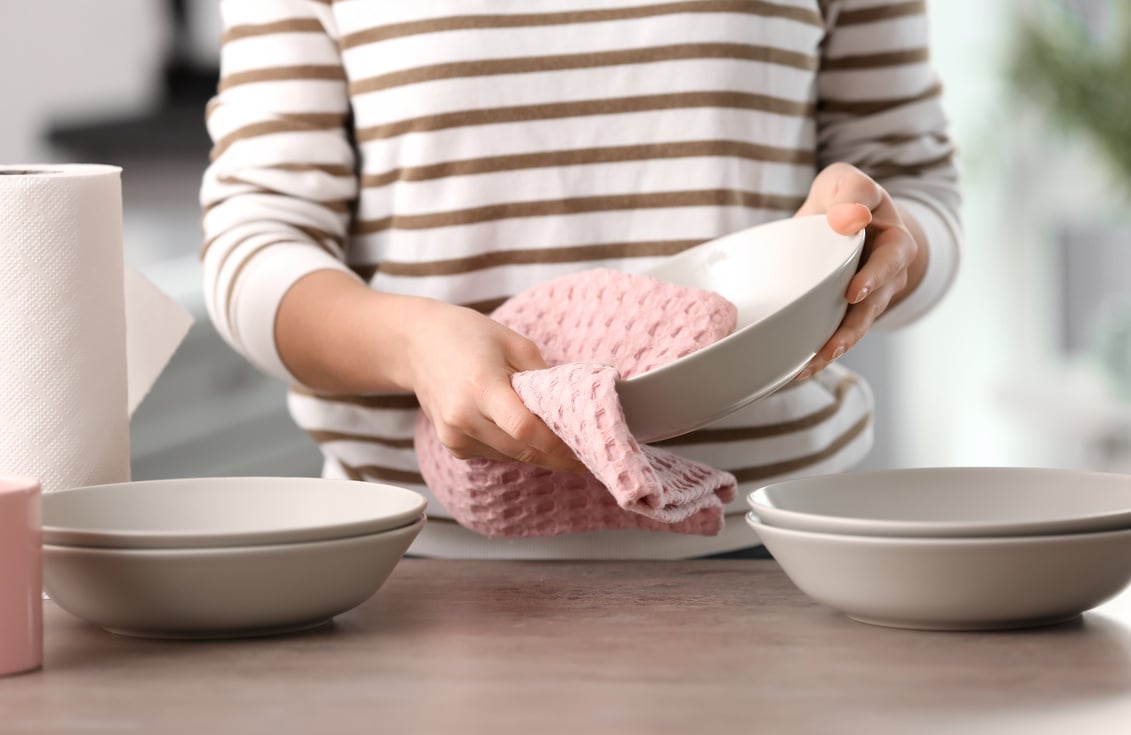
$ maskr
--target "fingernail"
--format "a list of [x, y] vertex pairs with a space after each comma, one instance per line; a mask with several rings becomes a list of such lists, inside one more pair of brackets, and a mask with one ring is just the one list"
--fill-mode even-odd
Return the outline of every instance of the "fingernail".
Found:
[[808, 378], [813, 374], [811, 368], [806, 368], [797, 375], [796, 380], [804, 380]]
[[860, 303], [867, 297], [870, 292], [870, 288], [866, 286], [860, 289], [857, 293], [853, 303]]
[[844, 346], [840, 344], [834, 351], [831, 359], [834, 361], [838, 359], [843, 356], [846, 350]]

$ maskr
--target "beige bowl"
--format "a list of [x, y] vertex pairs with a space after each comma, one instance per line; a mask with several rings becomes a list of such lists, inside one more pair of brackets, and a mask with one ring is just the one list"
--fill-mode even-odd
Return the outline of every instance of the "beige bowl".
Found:
[[747, 497], [751, 508], [764, 524], [801, 530], [858, 535], [911, 537], [915, 536], [964, 537], [1046, 535], [1131, 528], [1131, 476], [1061, 469], [990, 467], [946, 467], [890, 470], [817, 476], [781, 481], [756, 490]]
[[278, 634], [316, 627], [366, 601], [380, 588], [426, 522], [421, 516], [411, 525], [379, 533], [327, 540], [274, 545], [180, 549], [118, 549], [44, 545], [44, 585], [48, 594], [61, 608], [112, 632], [133, 636], [167, 638], [221, 638]]
[[843, 535], [796, 530], [762, 524], [751, 511], [746, 520], [799, 590], [814, 600], [842, 612], [861, 622], [893, 627], [938, 630], [988, 630], [1046, 625], [1070, 620], [1114, 597], [1131, 582], [1131, 530], [1045, 536], [962, 538], [905, 538]]
[[77, 488], [46, 494], [43, 499], [44, 542], [55, 545], [115, 548], [175, 548], [224, 547], [288, 543], [349, 537], [380, 532], [415, 523], [424, 512], [426, 501], [420, 494], [404, 488], [375, 483], [295, 477], [217, 477], [130, 482]]
[[670, 258], [646, 273], [666, 282], [718, 292], [738, 307], [737, 331], [714, 344], [664, 366], [618, 382], [617, 390], [629, 428], [639, 442], [652, 442], [688, 433], [766, 396], [790, 381], [837, 330], [847, 307], [846, 292], [862, 253], [864, 234], [848, 237], [831, 230], [824, 215], [785, 219], [754, 227], [696, 246]]

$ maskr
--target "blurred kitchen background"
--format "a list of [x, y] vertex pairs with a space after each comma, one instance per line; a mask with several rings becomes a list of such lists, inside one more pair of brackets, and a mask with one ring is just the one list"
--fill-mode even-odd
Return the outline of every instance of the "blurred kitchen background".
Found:
[[[1117, 0], [935, 0], [929, 3], [933, 63], [940, 74], [964, 173], [966, 245], [959, 280], [942, 305], [926, 319], [897, 335], [871, 335], [844, 360], [868, 376], [878, 399], [877, 444], [865, 468], [948, 465], [1031, 465], [1131, 472], [1131, 9]], [[319, 453], [286, 415], [283, 386], [260, 376], [214, 334], [204, 310], [200, 291], [198, 184], [209, 153], [202, 110], [215, 85], [219, 34], [217, 0], [5, 0], [0, 3], [0, 163], [68, 161], [114, 163], [124, 167], [126, 259], [193, 312], [198, 323], [132, 421], [134, 478], [245, 474], [318, 474]]]

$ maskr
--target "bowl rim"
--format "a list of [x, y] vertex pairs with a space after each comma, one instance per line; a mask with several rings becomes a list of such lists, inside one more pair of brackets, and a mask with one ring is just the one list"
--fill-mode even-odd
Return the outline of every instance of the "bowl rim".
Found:
[[[218, 548], [292, 544], [344, 538], [400, 529], [413, 524], [426, 513], [427, 499], [417, 491], [392, 484], [331, 478], [304, 477], [237, 476], [233, 477], [199, 477], [144, 480], [84, 486], [56, 491], [43, 495], [42, 539], [45, 545], [114, 549], [161, 549]], [[114, 487], [155, 485], [168, 486], [202, 483], [249, 484], [267, 482], [284, 482], [290, 484], [318, 484], [353, 485], [377, 492], [398, 492], [407, 500], [413, 500], [405, 508], [389, 514], [336, 523], [243, 531], [176, 530], [160, 531], [137, 529], [103, 529], [95, 530], [47, 523], [52, 497], [91, 492]]]
[[766, 523], [759, 518], [754, 510], [749, 510], [744, 517], [745, 521], [755, 532], [760, 533], [762, 528], [769, 528], [771, 535], [776, 533], [799, 540], [844, 542], [860, 545], [893, 547], [893, 550], [913, 548], [921, 549], [973, 548], [990, 545], [994, 547], [1039, 544], [1072, 544], [1087, 540], [1099, 541], [1112, 538], [1131, 537], [1131, 527], [1100, 531], [1050, 534], [1002, 536], [945, 537], [939, 536], [880, 536], [845, 533], [823, 532], [785, 527]]
[[[768, 510], [774, 527], [794, 528], [793, 523], [806, 524], [795, 530], [886, 537], [996, 537], [1016, 536], [1059, 535], [1131, 528], [1131, 477], [1117, 473], [1060, 468], [995, 466], [951, 466], [906, 468], [844, 473], [827, 473], [769, 483], [747, 493], [746, 499], [751, 511]], [[1013, 521], [944, 521], [876, 519], [785, 509], [764, 500], [768, 491], [800, 482], [818, 482], [849, 477], [865, 481], [869, 478], [906, 476], [910, 478], [929, 473], [961, 476], [979, 474], [1022, 475], [1057, 475], [1079, 479], [1085, 477], [1116, 482], [1125, 482], [1128, 486], [1128, 509], [1076, 514], [1054, 519]]]
[[427, 516], [422, 515], [411, 523], [382, 531], [354, 534], [347, 536], [317, 539], [299, 542], [222, 546], [129, 548], [50, 543], [43, 543], [44, 553], [56, 553], [77, 552], [83, 555], [139, 559], [153, 559], [178, 557], [189, 558], [214, 557], [225, 558], [236, 556], [278, 552], [288, 552], [305, 549], [314, 550], [327, 547], [362, 542], [381, 537], [391, 538], [418, 533], [428, 521]]
[[[647, 371], [616, 381], [620, 383], [632, 383], [643, 382], [644, 378], [659, 378], [669, 373], [679, 371], [695, 357], [740, 338], [746, 333], [770, 320], [788, 312], [795, 307], [809, 295], [826, 287], [847, 266], [861, 256], [865, 240], [865, 229], [849, 236], [831, 231], [842, 238], [851, 238], [853, 242], [852, 247], [842, 259], [821, 279], [789, 301], [782, 304], [753, 322], [735, 330], [726, 336], [702, 348], [682, 357]], [[825, 219], [824, 213], [799, 217], [787, 217], [770, 221], [734, 232], [714, 240], [708, 241], [673, 256], [677, 257], [689, 252], [695, 248], [718, 243], [732, 238], [737, 239], [742, 235], [753, 230], [760, 230], [805, 220]], [[652, 270], [645, 270], [642, 275], [652, 275]], [[788, 377], [783, 379], [782, 383], [789, 381]], [[805, 367], [803, 362], [798, 368]], [[667, 265], [669, 261], [665, 261], [662, 265]]]

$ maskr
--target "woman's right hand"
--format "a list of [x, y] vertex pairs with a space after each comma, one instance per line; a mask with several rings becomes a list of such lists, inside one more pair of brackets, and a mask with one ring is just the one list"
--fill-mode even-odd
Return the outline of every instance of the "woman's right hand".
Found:
[[424, 412], [434, 425], [440, 442], [459, 458], [478, 457], [526, 462], [554, 470], [579, 471], [585, 469], [566, 444], [526, 407], [511, 385], [512, 373], [547, 367], [536, 345], [514, 331], [473, 310], [430, 299], [373, 291], [356, 276], [333, 270], [311, 273], [297, 282], [284, 297], [276, 317], [276, 342], [281, 359], [298, 381], [314, 390], [350, 394], [414, 391]]
[[529, 410], [511, 386], [511, 375], [517, 372], [547, 368], [538, 346], [518, 333], [473, 310], [440, 302], [428, 302], [416, 316], [418, 328], [408, 334], [407, 378], [425, 413], [432, 422], [440, 442], [457, 457], [464, 459], [479, 457], [501, 460], [512, 460], [539, 465], [552, 470], [579, 471], [584, 469], [569, 447]]

